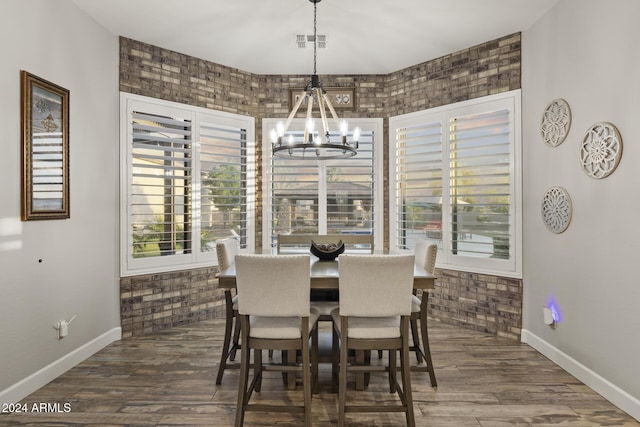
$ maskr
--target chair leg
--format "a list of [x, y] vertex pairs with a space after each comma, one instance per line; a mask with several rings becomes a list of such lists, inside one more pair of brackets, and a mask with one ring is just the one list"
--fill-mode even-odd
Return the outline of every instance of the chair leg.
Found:
[[390, 393], [396, 393], [397, 376], [397, 350], [391, 349], [389, 352], [389, 379]]
[[[426, 307], [421, 310], [420, 321], [420, 327], [423, 349], [424, 356], [432, 387], [437, 387], [437, 382], [431, 355], [428, 334], [427, 318]], [[426, 300], [428, 294], [423, 296], [423, 300], [427, 301]]]
[[237, 350], [240, 348], [240, 324], [237, 312], [234, 311], [233, 317], [236, 318], [233, 337], [233, 340], [229, 356], [230, 361], [234, 361], [235, 359]]
[[[226, 368], [226, 362], [229, 355], [229, 349], [231, 338], [234, 314], [233, 316], [233, 306], [231, 300], [231, 294], [229, 290], [225, 290], [226, 311], [225, 332], [223, 346], [216, 381], [217, 385], [221, 384], [224, 372]], [[239, 319], [236, 319], [236, 327], [238, 324]]]
[[319, 381], [318, 360], [319, 342], [318, 344], [319, 336], [318, 327], [315, 327], [312, 333], [311, 359], [312, 379], [312, 393], [315, 394], [319, 393]]
[[412, 337], [413, 342], [413, 346], [417, 361], [418, 364], [421, 364], [423, 361], [421, 346], [419, 336], [419, 331], [416, 319], [410, 319], [410, 326]]
[[309, 338], [308, 322], [303, 328], [302, 353], [302, 379], [303, 385], [304, 407], [304, 411], [305, 427], [311, 427], [312, 423], [311, 402], [312, 391], [311, 376], [312, 367], [310, 363]]
[[339, 361], [340, 355], [340, 347], [339, 338], [334, 326], [332, 330], [332, 352], [331, 356], [332, 368], [332, 390], [334, 393], [337, 392], [337, 386], [339, 377], [338, 372]]
[[403, 330], [402, 339], [403, 339], [401, 351], [401, 372], [404, 401], [406, 408], [406, 418], [407, 426], [415, 426], [415, 418], [413, 406], [410, 365], [409, 362], [409, 354], [408, 331], [409, 327], [407, 318], [402, 320], [403, 324]]
[[[250, 357], [250, 350], [246, 344], [244, 349], [241, 353], [241, 362], [238, 389], [238, 396], [236, 410], [235, 427], [243, 427], [245, 408], [248, 400], [248, 392], [247, 390], [248, 384]], [[247, 335], [245, 331], [243, 338], [243, 343], [247, 343]]]
[[[356, 379], [356, 384], [355, 388], [358, 392], [364, 390], [365, 384], [365, 373], [361, 372], [357, 372], [355, 375]], [[358, 365], [362, 366], [365, 365], [365, 354], [363, 350], [355, 350], [354, 365]]]
[[262, 374], [263, 370], [262, 357], [262, 349], [254, 349], [253, 353], [254, 361], [254, 376], [256, 379], [256, 381], [254, 390], [257, 392], [261, 392]]
[[338, 398], [339, 402], [338, 427], [344, 427], [345, 423], [346, 387], [347, 389], [347, 352], [348, 340], [346, 336], [346, 323], [345, 319], [342, 319], [342, 327], [341, 329], [342, 333], [340, 351], [339, 374], [339, 383]]

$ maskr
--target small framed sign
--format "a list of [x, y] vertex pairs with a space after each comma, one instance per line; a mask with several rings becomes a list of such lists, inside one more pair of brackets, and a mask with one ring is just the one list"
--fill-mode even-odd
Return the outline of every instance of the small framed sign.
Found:
[[[325, 88], [326, 94], [331, 103], [336, 110], [349, 110], [354, 111], [356, 106], [355, 99], [356, 95], [354, 87], [333, 87], [331, 88]], [[289, 108], [291, 111], [299, 98], [299, 97], [303, 95], [304, 89], [302, 88], [297, 88], [295, 89], [289, 89]], [[306, 102], [301, 105], [301, 108], [306, 106]]]

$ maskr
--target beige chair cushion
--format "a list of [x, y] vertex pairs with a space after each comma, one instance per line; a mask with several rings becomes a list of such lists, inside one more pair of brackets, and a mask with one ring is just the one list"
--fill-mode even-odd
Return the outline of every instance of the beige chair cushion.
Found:
[[[348, 337], [356, 339], [379, 339], [396, 338], [400, 336], [400, 316], [380, 317], [373, 317], [367, 318], [350, 316], [348, 322]], [[331, 316], [337, 328], [340, 335], [342, 334], [341, 327], [340, 312], [338, 307], [331, 312]]]
[[[279, 339], [292, 339], [301, 338], [302, 333], [301, 328], [301, 322], [299, 317], [274, 317], [250, 316], [250, 336], [254, 338]], [[318, 311], [312, 308], [309, 315], [309, 329], [311, 330], [318, 320], [319, 315]]]
[[238, 303], [238, 312], [242, 314], [269, 317], [304, 317], [310, 315], [310, 255], [244, 255], [240, 254], [235, 257]]
[[216, 249], [218, 261], [218, 265], [220, 270], [224, 270], [233, 264], [235, 256], [238, 252], [239, 248], [237, 240], [232, 238], [217, 241], [216, 245]]
[[416, 245], [414, 250], [415, 258], [415, 264], [423, 268], [428, 272], [432, 274], [435, 272], [435, 268], [437, 253], [437, 244], [425, 239], [420, 239], [416, 241]]
[[356, 255], [344, 254], [339, 256], [340, 315], [345, 316], [370, 317], [384, 317], [404, 315], [411, 315], [411, 295], [413, 287], [414, 255]]
[[411, 311], [414, 313], [416, 312], [420, 312], [421, 308], [421, 299], [418, 297], [414, 295], [412, 295], [412, 307]]

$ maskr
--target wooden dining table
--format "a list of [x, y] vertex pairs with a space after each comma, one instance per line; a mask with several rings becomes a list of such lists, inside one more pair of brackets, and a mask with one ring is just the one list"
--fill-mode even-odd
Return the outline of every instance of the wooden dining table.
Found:
[[[310, 288], [318, 290], [339, 290], [339, 260], [328, 261], [319, 259], [313, 255], [310, 255]], [[236, 288], [236, 270], [235, 265], [232, 265], [218, 273], [219, 287], [225, 290], [225, 297], [227, 313], [231, 313], [233, 309], [233, 305], [231, 295], [231, 290]], [[413, 285], [414, 289], [426, 292], [434, 289], [436, 277], [428, 272], [423, 268], [414, 264], [414, 280]], [[421, 311], [426, 314], [428, 305], [427, 298], [421, 298]], [[356, 389], [362, 389], [364, 385], [360, 376], [357, 381]], [[235, 368], [234, 364], [226, 364], [226, 368]], [[377, 254], [385, 254], [381, 252], [374, 252]], [[289, 381], [290, 385], [296, 381]]]
[[[328, 261], [320, 260], [316, 257], [310, 254], [310, 285], [311, 289], [326, 290], [339, 290], [339, 260]], [[414, 289], [419, 289], [424, 291], [428, 291], [434, 289], [435, 279], [436, 277], [417, 265], [414, 265]], [[235, 264], [218, 273], [219, 287], [228, 290], [236, 288], [236, 272]], [[426, 309], [426, 303], [424, 308]]]

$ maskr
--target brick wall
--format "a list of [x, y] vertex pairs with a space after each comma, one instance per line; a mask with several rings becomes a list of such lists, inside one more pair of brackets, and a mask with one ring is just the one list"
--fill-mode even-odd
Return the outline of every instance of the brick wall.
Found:
[[[385, 75], [320, 76], [324, 87], [354, 87], [356, 91], [356, 111], [340, 112], [341, 117], [384, 118], [384, 235], [389, 236], [388, 211], [388, 117], [520, 88], [521, 36], [517, 33]], [[287, 116], [289, 111], [289, 88], [304, 87], [309, 75], [257, 75], [167, 50], [130, 39], [120, 38], [120, 91], [127, 92], [208, 108], [256, 117], [256, 140], [261, 141], [262, 118]], [[123, 336], [137, 335], [222, 314], [223, 294], [215, 286], [214, 272], [210, 268], [121, 279], [121, 295]], [[521, 329], [522, 281], [462, 272], [439, 270], [435, 290], [430, 297], [430, 314], [438, 320], [517, 339]], [[256, 246], [261, 246], [262, 232], [260, 195], [261, 183], [261, 147], [258, 143], [257, 152], [258, 199], [256, 217]], [[385, 236], [385, 249], [390, 244]]]

